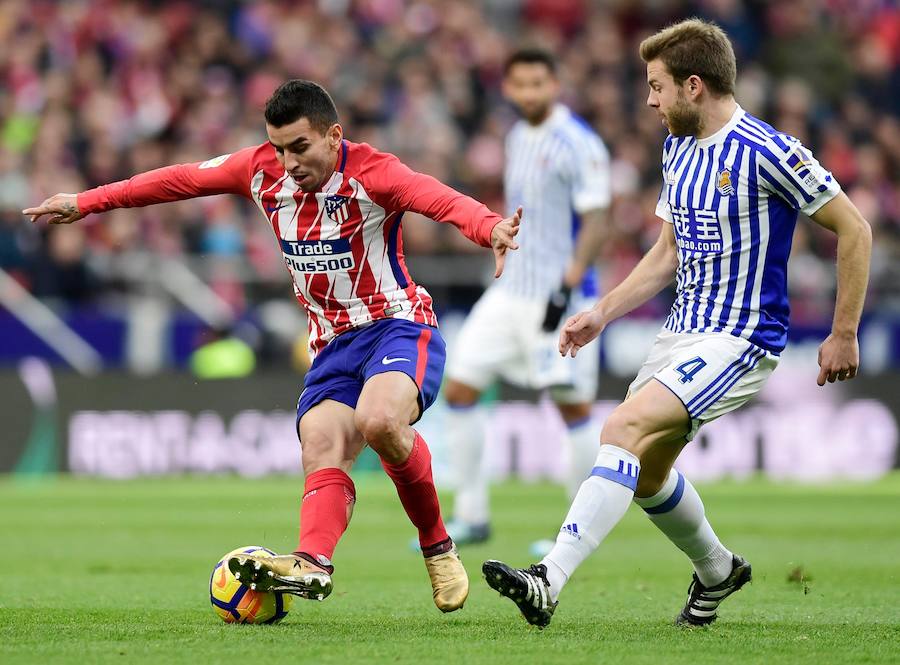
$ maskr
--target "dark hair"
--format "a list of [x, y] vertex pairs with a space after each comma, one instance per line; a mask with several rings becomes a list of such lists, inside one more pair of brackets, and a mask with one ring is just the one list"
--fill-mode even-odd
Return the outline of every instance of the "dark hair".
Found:
[[266, 103], [264, 113], [266, 122], [275, 127], [281, 127], [306, 117], [312, 127], [323, 134], [334, 124], [338, 122], [338, 115], [334, 102], [326, 90], [314, 82], [295, 78], [284, 83], [276, 89]]
[[504, 75], [508, 75], [513, 66], [517, 64], [542, 64], [546, 66], [550, 72], [555, 76], [556, 72], [556, 61], [554, 57], [550, 52], [540, 48], [534, 47], [518, 49], [510, 55], [505, 62], [504, 67]]
[[720, 96], [734, 93], [736, 76], [736, 58], [730, 41], [725, 33], [715, 23], [693, 18], [670, 26], [647, 38], [640, 45], [640, 56], [646, 62], [659, 58], [665, 65], [676, 83], [680, 84], [692, 75], [698, 75], [716, 96]]

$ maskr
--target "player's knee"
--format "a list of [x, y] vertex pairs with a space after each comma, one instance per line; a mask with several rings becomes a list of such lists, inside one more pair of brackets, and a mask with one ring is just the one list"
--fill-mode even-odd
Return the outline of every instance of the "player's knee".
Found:
[[480, 391], [463, 383], [449, 379], [444, 388], [444, 398], [451, 407], [464, 407], [474, 405], [480, 397]]
[[301, 439], [302, 461], [305, 474], [310, 474], [322, 468], [338, 466], [340, 455], [336, 449], [333, 440], [325, 432], [317, 430], [305, 431]]
[[355, 423], [358, 430], [372, 447], [377, 449], [379, 444], [386, 443], [399, 438], [406, 423], [388, 410], [376, 407], [357, 411], [355, 415]]
[[605, 421], [601, 433], [601, 442], [605, 444], [612, 444], [628, 451], [640, 458], [652, 442], [649, 431], [647, 432], [645, 423], [636, 411], [620, 406], [611, 413]]

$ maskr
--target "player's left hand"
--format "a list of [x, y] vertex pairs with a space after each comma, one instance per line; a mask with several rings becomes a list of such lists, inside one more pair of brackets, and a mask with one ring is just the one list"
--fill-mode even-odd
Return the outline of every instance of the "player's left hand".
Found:
[[21, 213], [31, 217], [31, 221], [35, 222], [45, 215], [49, 215], [48, 224], [69, 224], [83, 218], [78, 206], [76, 194], [58, 193], [42, 202], [39, 206], [25, 209]]
[[519, 227], [523, 213], [523, 209], [520, 205], [511, 217], [502, 220], [494, 226], [491, 235], [491, 243], [495, 258], [496, 269], [494, 277], [499, 278], [503, 271], [505, 260], [505, 255], [508, 250], [516, 250], [520, 247], [515, 241], [515, 237], [519, 231]]
[[839, 334], [831, 333], [820, 346], [818, 352], [818, 362], [820, 370], [817, 380], [818, 386], [823, 386], [826, 381], [830, 383], [852, 379], [856, 376], [859, 366], [859, 348], [856, 334]]
[[569, 318], [561, 329], [559, 344], [559, 352], [564, 357], [569, 354], [574, 359], [580, 349], [598, 336], [605, 329], [607, 322], [596, 306], [592, 309], [580, 312]]

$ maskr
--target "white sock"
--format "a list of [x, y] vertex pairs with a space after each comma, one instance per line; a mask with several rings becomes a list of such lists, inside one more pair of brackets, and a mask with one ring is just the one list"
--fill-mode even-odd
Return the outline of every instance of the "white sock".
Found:
[[628, 451], [610, 444], [602, 444], [590, 476], [581, 484], [551, 551], [541, 562], [547, 566], [551, 598], [555, 602], [564, 584], [578, 567], [599, 545], [606, 536], [625, 514], [632, 500], [640, 471], [639, 460]]
[[689, 557], [702, 584], [708, 587], [721, 583], [732, 572], [732, 553], [722, 545], [705, 516], [704, 505], [692, 484], [681, 474], [673, 468], [662, 488], [657, 494], [646, 498], [635, 497], [634, 501], [643, 508], [652, 522], [680, 549]]
[[584, 479], [590, 475], [599, 451], [600, 443], [600, 423], [592, 416], [567, 426], [567, 443], [569, 455], [568, 465], [566, 471], [565, 483], [570, 501], [573, 500]]
[[488, 486], [483, 460], [484, 452], [485, 423], [483, 409], [479, 404], [465, 407], [449, 407], [446, 416], [446, 432], [450, 463], [453, 474], [456, 491], [454, 503], [454, 518], [471, 525], [485, 524], [489, 521]]

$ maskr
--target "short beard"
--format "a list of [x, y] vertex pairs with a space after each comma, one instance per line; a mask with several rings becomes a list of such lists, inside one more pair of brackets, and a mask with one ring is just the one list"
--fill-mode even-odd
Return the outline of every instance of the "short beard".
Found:
[[528, 123], [535, 126], [540, 124], [548, 118], [551, 112], [552, 103], [539, 107], [534, 113], [527, 115], [522, 111], [522, 115]]
[[698, 109], [692, 107], [687, 101], [681, 91], [679, 91], [677, 101], [666, 115], [666, 120], [670, 133], [674, 136], [698, 136], [702, 129], [702, 120], [701, 115]]

